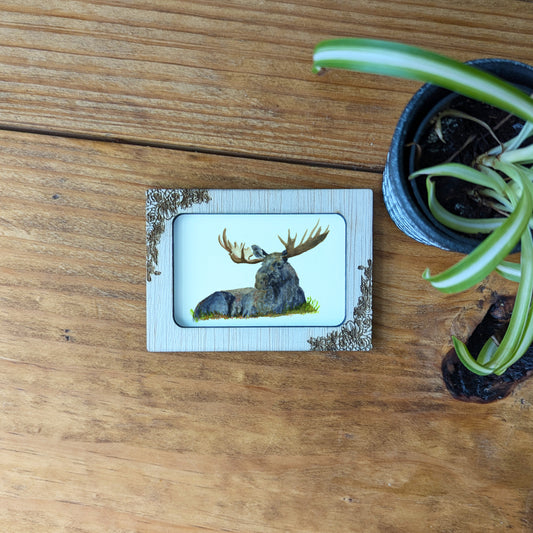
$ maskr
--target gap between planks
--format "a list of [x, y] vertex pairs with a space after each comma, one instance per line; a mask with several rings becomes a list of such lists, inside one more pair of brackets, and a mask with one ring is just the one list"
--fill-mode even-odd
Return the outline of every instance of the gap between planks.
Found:
[[63, 131], [45, 130], [37, 128], [17, 128], [0, 124], [0, 132], [10, 132], [14, 133], [38, 135], [46, 137], [53, 137], [86, 141], [103, 142], [148, 148], [162, 149], [182, 152], [203, 154], [216, 156], [231, 157], [276, 163], [283, 163], [316, 168], [323, 168], [361, 172], [372, 174], [382, 174], [384, 169], [382, 166], [376, 167], [329, 163], [290, 158], [275, 157], [258, 154], [252, 154], [243, 152], [219, 150], [191, 147], [162, 142], [148, 142], [106, 135], [75, 134]]

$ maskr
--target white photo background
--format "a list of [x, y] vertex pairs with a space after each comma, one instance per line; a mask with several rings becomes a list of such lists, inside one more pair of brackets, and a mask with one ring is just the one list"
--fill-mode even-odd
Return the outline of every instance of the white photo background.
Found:
[[[180, 327], [251, 327], [320, 326], [337, 326], [345, 320], [346, 294], [346, 223], [340, 214], [184, 214], [175, 218], [173, 227], [174, 279], [174, 319]], [[270, 317], [194, 320], [191, 312], [199, 302], [214, 292], [254, 286], [256, 273], [262, 264], [237, 264], [231, 260], [228, 253], [219, 245], [218, 238], [226, 227], [228, 240], [251, 247], [254, 243], [268, 252], [282, 252], [284, 248], [278, 237], [286, 241], [289, 228], [292, 237], [297, 234], [297, 245], [307, 229], [307, 236], [318, 221], [323, 230], [329, 225], [329, 233], [325, 240], [314, 248], [298, 256], [288, 259], [298, 276], [306, 297], [311, 299], [319, 305], [318, 313], [296, 314]]]

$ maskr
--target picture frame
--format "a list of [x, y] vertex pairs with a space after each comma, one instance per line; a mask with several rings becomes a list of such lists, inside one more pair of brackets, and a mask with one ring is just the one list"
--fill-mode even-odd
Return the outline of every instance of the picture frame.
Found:
[[290, 189], [286, 190], [148, 189], [146, 199], [147, 261], [146, 266], [147, 326], [147, 349], [152, 352], [229, 351], [366, 351], [372, 348], [372, 191], [367, 189]]

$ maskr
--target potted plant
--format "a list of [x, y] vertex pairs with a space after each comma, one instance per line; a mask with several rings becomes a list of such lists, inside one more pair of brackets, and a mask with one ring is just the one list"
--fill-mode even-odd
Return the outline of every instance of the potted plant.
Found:
[[[441, 162], [426, 168], [411, 168], [410, 176], [403, 178], [402, 183], [386, 193], [389, 211], [401, 229], [418, 240], [446, 248], [470, 253], [446, 271], [433, 276], [427, 269], [422, 276], [439, 290], [448, 293], [465, 290], [480, 282], [493, 270], [518, 284], [514, 306], [507, 329], [501, 338], [490, 337], [474, 357], [465, 344], [454, 336], [453, 344], [458, 357], [467, 369], [480, 376], [501, 375], [525, 354], [533, 340], [533, 240], [530, 232], [533, 227], [533, 100], [523, 90], [472, 64], [465, 64], [437, 54], [404, 44], [363, 39], [338, 39], [319, 43], [315, 49], [313, 69], [317, 72], [329, 68], [340, 68], [415, 79], [436, 85], [501, 110], [525, 121], [515, 125], [516, 133], [503, 142], [488, 121], [461, 111], [445, 108], [434, 116], [433, 135], [446, 142], [442, 129], [443, 119], [459, 119], [480, 127], [492, 141], [491, 147], [475, 155], [471, 162]], [[491, 210], [491, 215], [473, 218], [452, 212], [440, 201], [438, 191], [439, 181], [450, 180], [458, 186], [466, 184], [469, 192]], [[427, 208], [427, 217], [422, 212], [413, 193], [407, 194], [408, 204], [398, 204], [399, 187], [408, 191], [412, 182], [421, 179], [425, 181], [424, 204]], [[456, 239], [444, 244], [416, 234], [420, 224], [442, 228]], [[519, 245], [520, 264], [510, 262], [506, 258]], [[465, 250], [460, 248], [465, 236], [484, 235], [481, 240], [470, 240]], [[390, 177], [391, 149], [385, 179]], [[404, 146], [399, 144], [395, 150], [403, 152]]]

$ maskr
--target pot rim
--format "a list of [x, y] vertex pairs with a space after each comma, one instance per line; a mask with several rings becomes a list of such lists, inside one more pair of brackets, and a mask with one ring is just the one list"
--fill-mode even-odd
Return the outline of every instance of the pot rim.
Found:
[[[409, 171], [406, 145], [412, 140], [419, 125], [442, 99], [458, 93], [427, 83], [422, 86], [412, 97], [404, 109], [397, 123], [387, 157], [383, 178], [383, 190], [384, 200], [389, 214], [399, 229], [412, 238], [422, 243], [432, 245], [445, 250], [468, 253], [474, 249], [482, 240], [460, 234], [433, 222], [421, 209], [407, 177]], [[530, 87], [533, 93], [533, 66], [517, 61], [500, 58], [481, 58], [465, 62], [499, 76], [522, 88]]]

